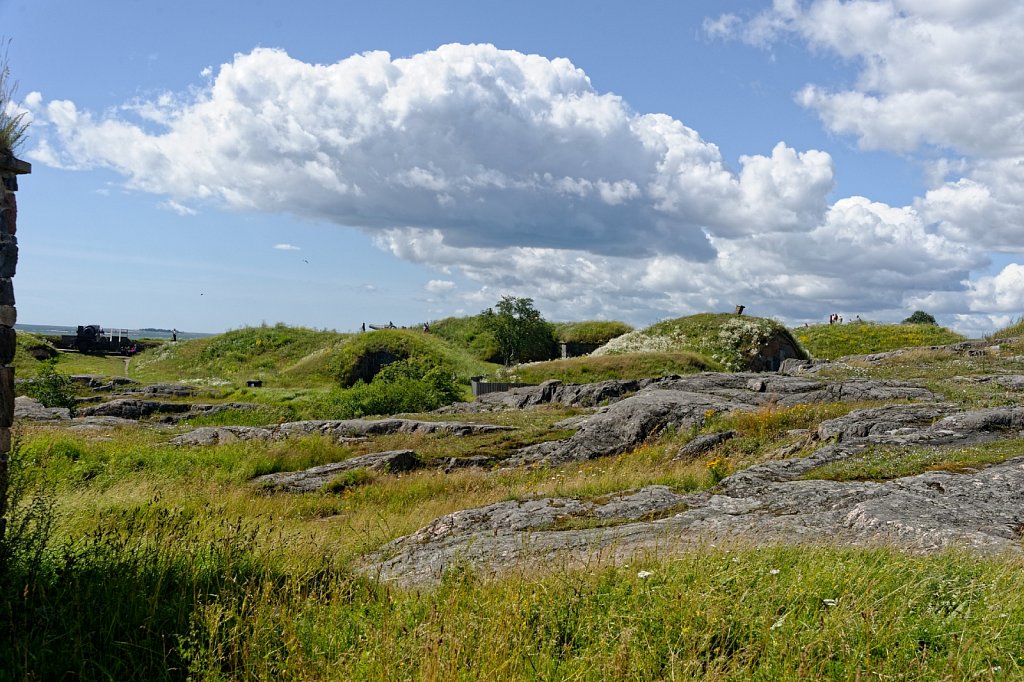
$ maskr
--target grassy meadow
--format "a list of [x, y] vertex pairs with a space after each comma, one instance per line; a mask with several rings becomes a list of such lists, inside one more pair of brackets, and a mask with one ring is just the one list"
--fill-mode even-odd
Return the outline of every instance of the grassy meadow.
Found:
[[[1019, 555], [981, 557], [954, 552], [919, 557], [888, 548], [708, 546], [680, 555], [639, 554], [627, 564], [529, 565], [497, 577], [454, 565], [436, 588], [403, 589], [358, 573], [361, 557], [447, 513], [506, 500], [560, 495], [588, 499], [656, 483], [683, 492], [710, 489], [728, 473], [770, 458], [810, 453], [805, 433], [820, 422], [875, 403], [769, 406], [748, 414], [709, 414], [702, 430], [667, 430], [626, 454], [558, 467], [441, 470], [433, 467], [399, 475], [361, 471], [306, 494], [269, 493], [249, 483], [255, 475], [301, 469], [377, 451], [410, 448], [432, 466], [453, 457], [485, 455], [501, 460], [522, 446], [571, 435], [559, 422], [586, 412], [549, 405], [528, 411], [414, 416], [512, 426], [515, 430], [470, 436], [395, 434], [342, 443], [318, 436], [271, 442], [236, 442], [207, 447], [171, 447], [169, 439], [199, 424], [267, 423], [314, 415], [318, 399], [333, 394], [351, 357], [347, 335], [274, 326], [162, 346], [131, 359], [126, 374], [143, 382], [191, 382], [215, 391], [209, 399], [261, 402], [265, 408], [170, 424], [146, 423], [74, 429], [43, 423], [19, 423], [13, 464], [11, 529], [0, 564], [0, 679], [175, 680], [730, 679], [1018, 679], [1024, 677], [1024, 559]], [[1017, 404], [1019, 394], [973, 376], [1024, 372], [1024, 343], [1019, 338], [978, 356], [926, 348], [880, 361], [855, 363], [828, 371], [834, 378], [870, 376], [916, 380], [964, 406]], [[960, 470], [1021, 455], [1014, 442], [962, 449], [870, 451], [858, 459], [813, 470], [808, 477], [838, 480], [884, 480], [929, 470]], [[592, 381], [602, 377], [702, 370], [708, 361], [695, 355], [655, 352], [539, 365], [537, 377]], [[416, 353], [437, 353], [460, 378], [487, 368], [468, 347], [407, 330]], [[55, 365], [63, 372], [125, 376], [125, 359], [62, 354]], [[679, 462], [675, 454], [697, 434], [734, 428], [738, 435], [700, 458]], [[243, 381], [261, 373], [264, 389], [245, 389]], [[30, 377], [34, 367], [25, 359], [18, 375]]]

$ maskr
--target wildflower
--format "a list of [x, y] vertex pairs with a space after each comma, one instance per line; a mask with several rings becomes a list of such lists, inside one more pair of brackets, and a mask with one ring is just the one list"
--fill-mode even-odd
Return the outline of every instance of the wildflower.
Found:
[[780, 570], [778, 569], [771, 569], [770, 571], [770, 575], [778, 575], [780, 572]]
[[784, 614], [777, 619], [770, 628], [770, 630], [774, 630], [780, 628], [782, 626], [787, 614]]
[[834, 607], [838, 604], [838, 600], [833, 598], [825, 598], [821, 600], [825, 606], [830, 607]]
[[637, 573], [637, 577], [640, 579], [645, 579], [653, 575], [653, 573], [649, 571], [645, 570], [642, 570]]

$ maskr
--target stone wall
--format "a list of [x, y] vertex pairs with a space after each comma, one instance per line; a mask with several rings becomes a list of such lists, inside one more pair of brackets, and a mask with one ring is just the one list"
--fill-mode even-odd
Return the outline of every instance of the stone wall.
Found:
[[9, 477], [9, 461], [11, 445], [11, 429], [14, 413], [14, 370], [12, 366], [16, 348], [15, 324], [17, 316], [13, 287], [13, 282], [18, 258], [16, 193], [18, 189], [18, 175], [31, 173], [31, 166], [7, 153], [0, 151], [0, 541], [4, 538], [6, 530]]

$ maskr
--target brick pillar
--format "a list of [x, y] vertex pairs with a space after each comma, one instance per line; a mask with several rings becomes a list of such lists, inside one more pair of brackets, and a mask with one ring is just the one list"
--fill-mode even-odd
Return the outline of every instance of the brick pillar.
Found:
[[0, 542], [4, 538], [6, 530], [9, 477], [9, 460], [11, 445], [11, 428], [14, 416], [14, 370], [12, 364], [16, 348], [15, 325], [17, 316], [12, 279], [15, 274], [18, 255], [18, 248], [16, 236], [17, 216], [16, 192], [18, 188], [18, 175], [31, 173], [31, 165], [14, 157], [9, 152], [0, 152]]

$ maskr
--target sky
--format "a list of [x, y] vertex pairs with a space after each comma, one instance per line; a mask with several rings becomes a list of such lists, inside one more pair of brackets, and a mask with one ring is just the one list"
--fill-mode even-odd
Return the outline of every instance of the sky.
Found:
[[747, 313], [798, 325], [825, 322], [830, 314], [894, 323], [921, 309], [968, 336], [979, 337], [1024, 315], [1024, 4], [1016, 0], [711, 0], [378, 2], [307, 1], [0, 0], [0, 27], [17, 90], [14, 104], [33, 121], [18, 155], [34, 165], [18, 191], [20, 263], [15, 283], [20, 323], [170, 328], [209, 333], [267, 322], [351, 332], [364, 323], [408, 325], [482, 311], [506, 295], [530, 297], [548, 320], [616, 319], [641, 327], [666, 318], [746, 306]]

